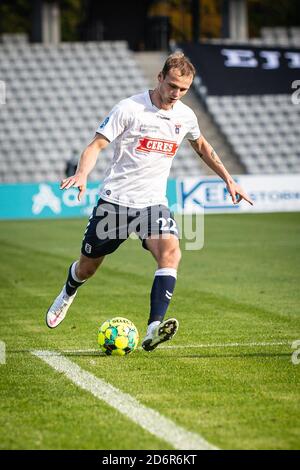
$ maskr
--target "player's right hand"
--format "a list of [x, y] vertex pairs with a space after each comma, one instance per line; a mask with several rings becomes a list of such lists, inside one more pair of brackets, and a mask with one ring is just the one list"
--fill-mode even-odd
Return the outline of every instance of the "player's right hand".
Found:
[[76, 174], [72, 176], [62, 180], [62, 181], [60, 185], [60, 189], [68, 189], [71, 187], [77, 187], [79, 191], [78, 196], [78, 200], [81, 201], [83, 195], [86, 189], [87, 179], [84, 175]]

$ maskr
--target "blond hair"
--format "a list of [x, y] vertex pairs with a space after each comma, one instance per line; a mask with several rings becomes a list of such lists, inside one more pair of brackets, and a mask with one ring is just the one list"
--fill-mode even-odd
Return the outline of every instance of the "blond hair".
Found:
[[166, 61], [161, 72], [164, 78], [165, 78], [168, 73], [170, 70], [175, 68], [179, 70], [181, 74], [181, 76], [187, 76], [192, 75], [194, 79], [196, 73], [195, 68], [188, 58], [181, 52], [175, 52], [167, 57]]

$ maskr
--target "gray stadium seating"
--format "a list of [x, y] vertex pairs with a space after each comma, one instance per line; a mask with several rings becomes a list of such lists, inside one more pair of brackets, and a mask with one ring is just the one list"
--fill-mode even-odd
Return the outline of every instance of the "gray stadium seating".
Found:
[[[235, 153], [239, 158], [248, 174], [259, 174], [300, 173], [300, 106], [292, 103], [292, 93], [288, 95], [224, 96], [210, 96], [202, 83], [201, 77], [196, 77], [194, 85], [198, 94], [205, 103], [209, 112]], [[266, 27], [261, 29], [261, 38], [253, 38], [240, 43], [243, 44], [266, 46], [280, 46], [292, 48], [300, 48], [300, 27]], [[235, 40], [222, 40], [222, 44], [235, 44]], [[206, 41], [207, 43], [220, 44], [220, 39]]]
[[300, 47], [300, 27], [262, 27], [261, 30], [261, 36], [264, 45], [275, 46]]
[[[117, 101], [147, 88], [147, 84], [132, 52], [128, 50], [127, 43], [123, 41], [109, 42], [65, 43], [55, 46], [28, 43], [25, 35], [3, 35], [0, 45], [0, 79], [6, 82], [6, 105], [0, 105], [0, 182], [26, 182], [57, 181], [64, 177], [66, 164], [75, 149], [79, 154], [93, 137], [96, 128]], [[282, 95], [219, 97], [208, 96], [201, 80], [196, 78], [195, 83], [201, 90], [202, 97], [206, 102], [208, 110], [246, 169], [247, 173], [288, 173], [300, 171], [300, 106], [293, 106], [290, 95]], [[178, 152], [171, 171], [171, 177], [200, 175], [199, 162], [189, 144], [184, 142]], [[274, 42], [287, 36], [291, 44], [296, 45], [300, 38], [300, 29], [295, 27], [285, 31], [278, 29], [270, 32], [266, 27], [262, 32], [263, 40], [266, 45], [268, 34]], [[95, 169], [90, 176], [91, 180], [101, 180], [112, 156], [113, 149], [110, 145], [100, 156]]]
[[[119, 100], [147, 89], [147, 84], [131, 52], [124, 41], [109, 42], [63, 43], [57, 46], [28, 43], [25, 35], [3, 35], [0, 45], [0, 79], [6, 82], [6, 105], [0, 105], [0, 182], [25, 182], [58, 181], [65, 176], [66, 163], [76, 149], [79, 155], [85, 147], [93, 138], [96, 128], [110, 110]], [[192, 174], [195, 166], [199, 175], [199, 166], [193, 151], [188, 144], [183, 144], [176, 157], [172, 176]], [[90, 176], [91, 181], [102, 179], [112, 156], [113, 148], [110, 146], [100, 154], [96, 167]]]
[[[239, 39], [238, 43], [241, 45], [266, 46], [280, 46], [292, 48], [300, 48], [300, 27], [263, 27], [260, 32], [261, 36], [244, 39]], [[228, 38], [223, 38], [221, 42], [225, 45], [234, 45], [237, 43], [236, 39]], [[220, 38], [212, 38], [210, 39], [205, 39], [205, 42], [213, 44], [220, 44]]]
[[293, 173], [300, 172], [300, 106], [292, 103], [290, 95], [263, 95], [261, 96], [239, 96], [207, 97], [206, 100], [209, 111], [234, 150], [238, 154], [248, 173], [253, 174], [263, 173], [267, 174], [282, 173]]

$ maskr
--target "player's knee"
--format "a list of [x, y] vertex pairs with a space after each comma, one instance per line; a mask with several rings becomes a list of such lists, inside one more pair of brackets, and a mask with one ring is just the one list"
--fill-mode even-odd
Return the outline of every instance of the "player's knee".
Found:
[[177, 263], [178, 265], [181, 259], [181, 255], [182, 257], [181, 251], [179, 247], [178, 246], [175, 250], [174, 255], [173, 254], [175, 261], [176, 259]]
[[181, 258], [181, 251], [179, 247], [180, 246], [176, 246], [163, 251], [160, 255], [159, 260], [158, 260], [160, 265], [163, 266], [167, 266], [176, 267], [179, 265]]

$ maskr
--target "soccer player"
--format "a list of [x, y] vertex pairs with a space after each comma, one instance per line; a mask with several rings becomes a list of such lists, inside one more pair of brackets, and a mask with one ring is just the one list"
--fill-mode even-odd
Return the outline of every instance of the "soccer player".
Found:
[[196, 116], [192, 110], [180, 101], [190, 88], [195, 74], [194, 66], [181, 52], [169, 55], [159, 75], [156, 88], [130, 97], [121, 101], [115, 106], [96, 131], [95, 137], [82, 154], [75, 174], [63, 180], [60, 187], [64, 190], [75, 186], [79, 189], [78, 199], [81, 200], [86, 188], [88, 176], [96, 162], [99, 152], [114, 141], [114, 156], [104, 178], [99, 200], [91, 216], [83, 239], [80, 258], [71, 264], [65, 284], [62, 290], [47, 312], [46, 321], [48, 327], [55, 328], [63, 321], [79, 287], [97, 271], [105, 256], [115, 251], [131, 232], [136, 232], [141, 240], [143, 247], [151, 252], [157, 264], [150, 297], [151, 303], [147, 331], [141, 346], [147, 351], [151, 351], [161, 343], [172, 338], [178, 329], [178, 321], [174, 318], [164, 320], [165, 315], [174, 291], [181, 254], [179, 246], [179, 235], [175, 220], [167, 205], [166, 192], [167, 180], [174, 156], [183, 139], [187, 138], [196, 152], [224, 181], [235, 205], [243, 199], [252, 204], [251, 200], [241, 187], [237, 185], [212, 147], [200, 132]]

